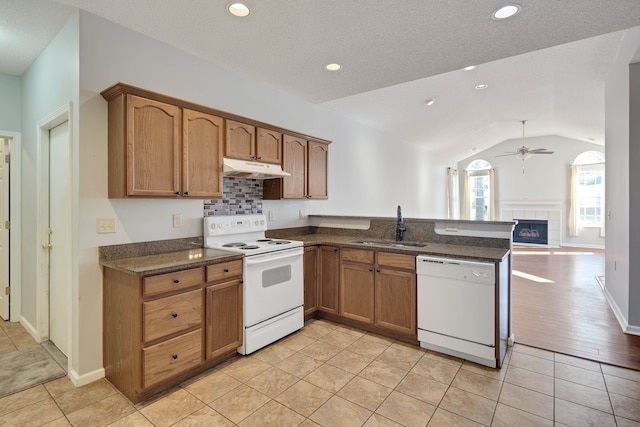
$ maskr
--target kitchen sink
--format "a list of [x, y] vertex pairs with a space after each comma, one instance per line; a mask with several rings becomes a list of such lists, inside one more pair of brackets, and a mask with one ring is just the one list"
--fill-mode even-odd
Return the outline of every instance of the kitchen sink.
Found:
[[428, 245], [426, 243], [418, 242], [393, 242], [385, 241], [363, 240], [358, 240], [353, 243], [378, 246], [395, 247], [401, 248], [405, 247], [409, 248], [414, 247], [424, 247]]

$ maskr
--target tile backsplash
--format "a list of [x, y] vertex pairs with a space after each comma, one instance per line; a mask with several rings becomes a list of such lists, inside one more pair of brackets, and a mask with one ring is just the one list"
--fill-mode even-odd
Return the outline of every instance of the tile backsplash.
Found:
[[223, 177], [223, 199], [216, 199], [204, 200], [204, 216], [219, 215], [258, 214], [263, 213], [263, 205], [262, 201], [263, 193], [263, 180], [229, 177]]

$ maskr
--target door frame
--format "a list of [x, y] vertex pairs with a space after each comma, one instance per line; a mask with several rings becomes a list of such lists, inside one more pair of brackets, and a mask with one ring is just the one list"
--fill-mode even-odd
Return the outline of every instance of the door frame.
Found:
[[[37, 178], [36, 182], [37, 188], [36, 210], [38, 217], [36, 228], [37, 241], [35, 242], [36, 264], [38, 268], [36, 290], [36, 341], [41, 342], [47, 340], [50, 334], [49, 321], [50, 312], [49, 303], [49, 274], [48, 261], [45, 262], [48, 268], [44, 269], [45, 259], [50, 254], [41, 247], [45, 237], [48, 233], [49, 223], [49, 156], [50, 140], [49, 131], [66, 121], [68, 125], [68, 140], [69, 155], [72, 156], [73, 133], [72, 110], [72, 102], [67, 102], [42, 119], [37, 123]], [[69, 310], [67, 314], [67, 326], [68, 341], [70, 348], [66, 350], [71, 356], [73, 347], [72, 334], [72, 321], [74, 308], [72, 304], [73, 284], [70, 284], [67, 297]], [[69, 258], [73, 254], [74, 238], [70, 239]], [[69, 188], [71, 195], [73, 205], [73, 189]], [[71, 357], [68, 357], [68, 367], [71, 366]], [[68, 172], [72, 174], [72, 169]]]
[[15, 132], [0, 130], [1, 137], [10, 139], [10, 151], [11, 157], [10, 172], [10, 206], [9, 217], [11, 222], [9, 244], [10, 261], [8, 265], [10, 272], [9, 283], [11, 287], [10, 304], [10, 322], [18, 322], [21, 317], [21, 247], [21, 154], [21, 133]]

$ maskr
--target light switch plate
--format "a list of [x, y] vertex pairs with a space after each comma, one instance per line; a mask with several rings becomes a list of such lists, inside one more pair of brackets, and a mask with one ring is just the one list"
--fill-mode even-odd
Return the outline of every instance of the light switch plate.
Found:
[[98, 218], [97, 221], [97, 234], [115, 233], [116, 231], [116, 227], [115, 218]]

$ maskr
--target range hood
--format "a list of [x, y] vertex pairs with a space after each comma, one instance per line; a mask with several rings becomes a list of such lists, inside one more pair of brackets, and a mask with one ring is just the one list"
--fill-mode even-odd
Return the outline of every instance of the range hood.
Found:
[[281, 165], [256, 162], [252, 161], [224, 158], [223, 161], [223, 176], [230, 176], [257, 179], [265, 179], [287, 177], [292, 175], [282, 170]]

